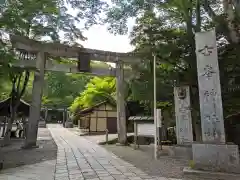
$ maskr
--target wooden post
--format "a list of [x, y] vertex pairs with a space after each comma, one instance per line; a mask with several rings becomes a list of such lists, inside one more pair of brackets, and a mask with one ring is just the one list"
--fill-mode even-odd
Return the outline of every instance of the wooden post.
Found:
[[37, 142], [38, 127], [38, 123], [40, 118], [41, 105], [42, 95], [44, 83], [44, 77], [45, 57], [45, 53], [41, 51], [37, 53], [36, 68], [36, 70], [34, 74], [33, 88], [32, 91], [32, 100], [30, 110], [30, 114], [28, 123], [27, 136], [25, 141], [24, 148], [33, 148], [37, 146], [36, 142]]
[[2, 137], [4, 137], [6, 128], [7, 119], [6, 115], [4, 118], [4, 121], [2, 133]]
[[0, 132], [2, 132], [3, 126], [4, 117], [1, 116], [0, 119]]
[[138, 122], [134, 121], [134, 149], [138, 149], [137, 148], [138, 141], [137, 143], [138, 137], [138, 132], [136, 131], [138, 131], [137, 127], [137, 123]]
[[[67, 120], [65, 108], [64, 109], [62, 113], [62, 122], [64, 122], [64, 124], [67, 123], [68, 120]], [[65, 124], [64, 128], [66, 126]]]
[[48, 108], [46, 108], [45, 111], [45, 120], [47, 123], [48, 117]]
[[157, 145], [161, 147], [159, 148], [158, 146], [157, 150], [158, 157], [160, 153], [159, 150], [159, 149], [162, 150], [162, 113], [161, 109], [157, 109], [156, 115], [157, 117], [156, 116], [157, 120], [157, 126], [158, 134], [158, 138], [159, 142], [158, 140], [159, 144]]
[[109, 133], [108, 129], [105, 130], [106, 134], [106, 144], [108, 144], [108, 131]]
[[121, 145], [126, 145], [127, 141], [126, 128], [126, 115], [125, 108], [124, 91], [124, 75], [123, 62], [119, 61], [116, 64], [116, 72], [117, 96], [117, 120], [118, 138], [118, 143]]

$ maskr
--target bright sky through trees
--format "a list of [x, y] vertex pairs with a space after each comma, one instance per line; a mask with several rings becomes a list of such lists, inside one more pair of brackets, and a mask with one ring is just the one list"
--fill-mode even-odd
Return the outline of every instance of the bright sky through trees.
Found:
[[[78, 42], [81, 44], [86, 48], [90, 48], [95, 49], [110, 51], [119, 52], [128, 52], [133, 50], [133, 48], [130, 44], [130, 39], [129, 41], [128, 35], [114, 35], [108, 32], [107, 27], [107, 25], [94, 25], [89, 29], [87, 30], [83, 30], [83, 35], [88, 38], [87, 39], [87, 40], [83, 42]], [[129, 29], [131, 30], [135, 22], [134, 20], [129, 20], [128, 25]], [[66, 7], [68, 8], [70, 14], [77, 13], [73, 10], [68, 6]], [[79, 27], [79, 28], [83, 28], [85, 26], [81, 23], [80, 22]], [[105, 0], [109, 3], [111, 3], [111, 1], [109, 0]]]

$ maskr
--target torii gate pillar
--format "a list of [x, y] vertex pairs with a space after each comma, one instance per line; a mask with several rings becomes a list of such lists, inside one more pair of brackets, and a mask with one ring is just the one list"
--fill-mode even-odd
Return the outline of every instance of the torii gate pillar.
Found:
[[117, 88], [116, 86], [117, 92], [117, 121], [118, 139], [118, 143], [121, 145], [126, 145], [127, 141], [126, 121], [125, 97], [124, 94], [124, 73], [123, 62], [119, 61], [116, 64], [116, 82]]
[[32, 148], [37, 147], [37, 143], [36, 145], [37, 140], [38, 128], [38, 123], [40, 118], [41, 104], [43, 90], [44, 82], [44, 72], [45, 64], [46, 60], [45, 53], [41, 51], [40, 50], [37, 54], [36, 67], [36, 69], [34, 73], [34, 78], [32, 92], [32, 100], [30, 108], [30, 113], [28, 123], [28, 129], [26, 139], [24, 144], [24, 148]]

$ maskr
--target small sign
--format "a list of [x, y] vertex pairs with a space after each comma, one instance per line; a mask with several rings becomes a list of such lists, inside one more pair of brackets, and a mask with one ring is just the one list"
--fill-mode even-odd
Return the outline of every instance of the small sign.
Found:
[[157, 114], [156, 112], [157, 118], [157, 127], [162, 127], [162, 120], [161, 109], [157, 109]]
[[89, 72], [91, 71], [90, 62], [91, 61], [90, 58], [89, 54], [83, 53], [79, 53], [78, 62], [78, 68], [79, 72]]
[[154, 136], [156, 132], [156, 129], [154, 124], [138, 124], [137, 127], [137, 134], [140, 135], [145, 136], [143, 135], [148, 136]]

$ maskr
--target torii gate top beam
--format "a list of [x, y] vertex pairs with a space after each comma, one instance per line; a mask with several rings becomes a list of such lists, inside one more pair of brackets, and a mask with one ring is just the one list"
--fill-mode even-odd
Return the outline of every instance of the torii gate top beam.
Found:
[[66, 45], [58, 43], [46, 43], [38, 41], [33, 40], [26, 37], [15, 35], [10, 35], [11, 40], [13, 47], [20, 50], [24, 50], [31, 53], [35, 53], [41, 51], [48, 53], [51, 55], [69, 58], [74, 58], [78, 59], [79, 53], [89, 54], [91, 60], [110, 62], [116, 63], [117, 61], [121, 61], [125, 63], [137, 63], [141, 61], [139, 58], [135, 57], [133, 53], [121, 53], [106, 51], [97, 50], [93, 49], [83, 48], [71, 46]]

